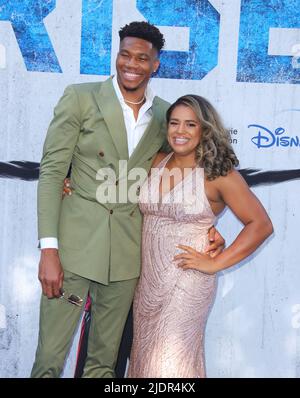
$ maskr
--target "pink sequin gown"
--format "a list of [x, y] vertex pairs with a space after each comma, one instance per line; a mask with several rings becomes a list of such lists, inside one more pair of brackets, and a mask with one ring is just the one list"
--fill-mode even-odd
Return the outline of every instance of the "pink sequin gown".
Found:
[[208, 314], [215, 297], [216, 283], [216, 276], [205, 274], [195, 270], [181, 270], [172, 259], [175, 255], [183, 251], [175, 247], [178, 243], [190, 246], [200, 251], [204, 250], [208, 243], [207, 231], [214, 222], [215, 218], [204, 191], [204, 169], [196, 168], [189, 174], [157, 203], [159, 195], [159, 182], [165, 166], [172, 153], [160, 163], [142, 187], [140, 194], [140, 208], [144, 216], [142, 239], [142, 271], [135, 295], [133, 308], [134, 326], [133, 344], [128, 371], [128, 377], [145, 378], [194, 378], [205, 377], [204, 346], [204, 332]]

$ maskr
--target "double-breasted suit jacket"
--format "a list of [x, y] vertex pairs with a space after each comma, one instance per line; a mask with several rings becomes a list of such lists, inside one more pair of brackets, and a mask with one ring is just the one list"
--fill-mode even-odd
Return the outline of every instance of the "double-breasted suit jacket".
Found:
[[[140, 268], [140, 252], [142, 218], [137, 203], [128, 201], [102, 200], [97, 193], [104, 183], [109, 193], [109, 183], [114, 185], [113, 190], [118, 198], [120, 189], [128, 191], [138, 188], [142, 181], [127, 180], [128, 173], [135, 168], [143, 168], [148, 172], [155, 154], [163, 145], [166, 135], [165, 115], [169, 103], [155, 96], [152, 107], [153, 115], [145, 133], [129, 159], [128, 153], [127, 136], [122, 109], [114, 90], [111, 78], [104, 82], [79, 84], [68, 86], [54, 111], [54, 116], [49, 127], [43, 150], [38, 188], [38, 222], [39, 238], [48, 237], [57, 237], [59, 244], [59, 254], [64, 269], [98, 282], [106, 284], [111, 281], [128, 280], [139, 276]], [[72, 163], [71, 184], [74, 193], [62, 200], [63, 181], [68, 171]], [[116, 179], [102, 179], [100, 170], [111, 170], [116, 174]], [[127, 161], [127, 171], [123, 168], [119, 169], [119, 160]]]

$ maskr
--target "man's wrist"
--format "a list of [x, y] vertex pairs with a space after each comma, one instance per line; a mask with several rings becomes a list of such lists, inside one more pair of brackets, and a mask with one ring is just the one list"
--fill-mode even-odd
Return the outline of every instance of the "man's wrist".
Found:
[[59, 255], [58, 253], [58, 249], [52, 248], [44, 248], [46, 249], [41, 249], [41, 257], [42, 257], [45, 258], [43, 257], [55, 256], [55, 257]]

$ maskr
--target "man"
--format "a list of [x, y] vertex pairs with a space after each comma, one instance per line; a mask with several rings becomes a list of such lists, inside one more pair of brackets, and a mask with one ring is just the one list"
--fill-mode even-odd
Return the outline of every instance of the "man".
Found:
[[[83, 377], [114, 377], [114, 369], [123, 328], [130, 308], [140, 268], [141, 216], [137, 204], [129, 201], [125, 203], [99, 201], [98, 189], [105, 181], [99, 181], [98, 170], [110, 168], [116, 173], [115, 188], [118, 194], [126, 182], [128, 192], [135, 182], [127, 180], [128, 173], [134, 168], [149, 170], [153, 159], [165, 140], [165, 114], [169, 103], [155, 96], [147, 86], [152, 74], [159, 68], [159, 53], [164, 44], [163, 36], [157, 28], [145, 22], [133, 22], [120, 30], [120, 47], [116, 62], [117, 76], [102, 83], [91, 83], [68, 86], [57, 106], [46, 137], [41, 165], [38, 189], [38, 217], [41, 252], [39, 275], [43, 292], [41, 303], [39, 341], [31, 377], [58, 377], [61, 373], [68, 350], [82, 311], [74, 302], [85, 299], [89, 290], [92, 303], [92, 308], [87, 357]], [[72, 162], [72, 195], [61, 202], [63, 181]], [[128, 160], [127, 172], [119, 171], [119, 160]]]

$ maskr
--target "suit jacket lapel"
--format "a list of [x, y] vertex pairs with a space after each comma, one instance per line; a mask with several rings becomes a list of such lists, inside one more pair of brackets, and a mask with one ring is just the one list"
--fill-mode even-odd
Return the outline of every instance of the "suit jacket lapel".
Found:
[[112, 80], [110, 77], [109, 79], [102, 83], [98, 95], [96, 95], [96, 100], [107, 125], [120, 159], [129, 159], [128, 150], [127, 136], [122, 109], [113, 87]]
[[160, 108], [158, 99], [159, 98], [155, 97], [152, 106], [153, 114], [149, 124], [146, 129], [138, 144], [132, 154], [129, 160], [128, 167], [130, 170], [137, 162], [147, 151], [160, 131], [161, 124], [163, 116]]

